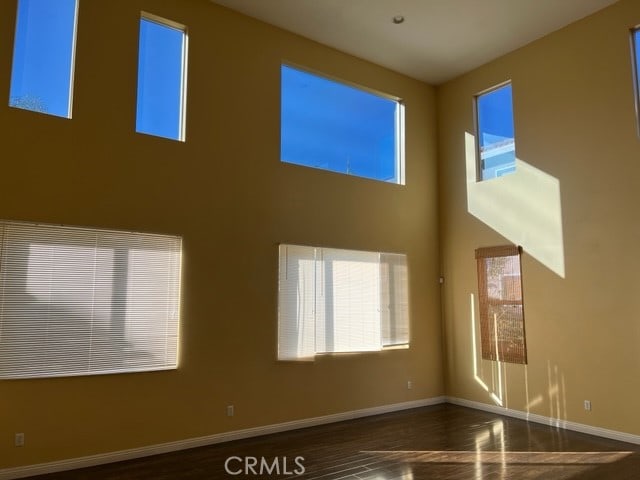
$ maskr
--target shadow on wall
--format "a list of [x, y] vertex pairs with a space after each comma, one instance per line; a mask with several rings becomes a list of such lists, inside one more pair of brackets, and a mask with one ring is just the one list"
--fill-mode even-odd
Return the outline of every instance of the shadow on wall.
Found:
[[465, 132], [465, 139], [468, 212], [516, 245], [521, 245], [525, 251], [559, 276], [565, 278], [565, 272], [560, 185], [559, 180], [523, 161], [516, 158], [516, 169], [515, 173], [484, 181], [477, 181], [477, 159], [474, 135]]

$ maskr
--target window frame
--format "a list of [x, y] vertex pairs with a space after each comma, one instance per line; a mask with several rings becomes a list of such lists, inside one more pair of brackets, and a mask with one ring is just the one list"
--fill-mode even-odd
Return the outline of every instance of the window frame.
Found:
[[13, 75], [16, 59], [16, 49], [19, 27], [19, 17], [22, 0], [17, 0], [16, 5], [15, 26], [14, 30], [13, 43], [12, 59], [9, 84], [9, 98], [8, 105], [12, 108], [16, 108], [70, 120], [73, 114], [73, 105], [75, 81], [75, 70], [78, 22], [79, 8], [80, 0], [74, 0], [73, 19], [73, 30], [71, 34], [70, 56], [68, 90], [67, 109], [66, 114], [62, 115], [44, 110], [32, 108], [26, 108], [15, 104], [11, 95], [13, 88]]
[[[631, 56], [632, 74], [634, 97], [634, 105], [636, 120], [636, 133], [640, 139], [640, 65], [638, 61], [638, 56], [640, 53], [640, 25], [637, 25], [630, 29], [630, 48]], [[636, 42], [636, 35], [638, 35], [638, 42]]]
[[[186, 25], [145, 11], [141, 11], [138, 26], [138, 56], [136, 94], [135, 130], [137, 134], [147, 135], [159, 138], [185, 143], [186, 139], [187, 97], [188, 71], [188, 62], [189, 40], [188, 29]], [[157, 25], [175, 30], [181, 32], [183, 36], [181, 54], [180, 89], [179, 100], [178, 137], [171, 137], [148, 131], [142, 131], [138, 129], [138, 114], [140, 94], [140, 67], [141, 47], [140, 43], [142, 30], [142, 21], [150, 22]]]
[[[482, 96], [496, 91], [508, 85], [511, 85], [513, 93], [513, 83], [511, 79], [503, 81], [473, 95], [473, 110], [474, 122], [475, 142], [476, 164], [476, 182], [482, 182], [502, 177], [504, 175], [483, 179], [483, 160], [481, 157], [480, 133], [479, 108], [479, 100]], [[514, 155], [517, 159], [515, 152], [515, 139], [516, 135], [515, 130], [515, 118], [513, 104], [513, 95], [512, 97], [511, 107], [512, 117], [511, 122], [512, 120], [514, 131]], [[514, 170], [514, 173], [518, 170]]]
[[[376, 89], [305, 66], [289, 61], [283, 60], [280, 65], [280, 147], [279, 154], [281, 163], [315, 169], [342, 175], [402, 186], [406, 185], [406, 159], [405, 150], [406, 136], [405, 113], [405, 103], [401, 97], [383, 92]], [[389, 181], [325, 168], [299, 163], [289, 162], [282, 159], [282, 95], [283, 91], [282, 72], [283, 66], [336, 84], [354, 89], [396, 103], [394, 118], [394, 179]]]

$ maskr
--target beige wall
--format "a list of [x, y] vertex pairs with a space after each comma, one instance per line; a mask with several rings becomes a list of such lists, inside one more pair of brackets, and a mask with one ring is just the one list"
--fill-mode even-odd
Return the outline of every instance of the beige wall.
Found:
[[[443, 395], [438, 290], [437, 186], [434, 89], [422, 83], [223, 9], [205, 0], [122, 0], [103, 2], [80, 0], [73, 120], [67, 120], [0, 106], [3, 172], [0, 193], [0, 218], [168, 233], [184, 236], [184, 254], [181, 359], [178, 371], [37, 380], [0, 381], [0, 468], [38, 463], [160, 443], [274, 423]], [[411, 349], [358, 355], [322, 357], [314, 363], [276, 363], [277, 283], [277, 244], [281, 242], [407, 253], [410, 271], [412, 337]], [[406, 186], [399, 186], [284, 164], [279, 161], [279, 68], [284, 60], [403, 98], [406, 105]], [[141, 10], [188, 25], [190, 35], [187, 142], [179, 143], [134, 133], [138, 21]], [[8, 93], [14, 28], [15, 0], [0, 2], [0, 92]], [[25, 432], [26, 447], [13, 448], [13, 432]], [[236, 416], [227, 419], [224, 406], [235, 404]], [[406, 390], [406, 380], [413, 380], [413, 390]]]
[[[180, 234], [184, 239], [183, 313], [180, 369], [168, 372], [38, 380], [0, 381], [0, 469], [142, 446], [250, 427], [443, 395], [472, 400], [592, 425], [640, 435], [635, 398], [640, 395], [640, 329], [636, 320], [640, 306], [636, 277], [640, 262], [632, 252], [640, 237], [635, 211], [640, 199], [640, 146], [634, 113], [628, 29], [640, 22], [640, 4], [626, 0], [442, 86], [437, 89], [210, 4], [207, 0], [122, 0], [111, 2], [81, 1], [73, 117], [70, 121], [0, 106], [3, 137], [0, 218]], [[319, 358], [314, 364], [276, 363], [277, 244], [283, 242], [408, 253], [411, 278], [412, 345], [409, 350]], [[284, 60], [403, 98], [407, 107], [407, 185], [402, 187], [284, 164], [279, 162], [279, 65]], [[187, 142], [183, 144], [134, 133], [138, 17], [142, 10], [188, 25], [190, 38]], [[522, 244], [525, 306], [529, 363], [526, 367], [485, 363], [474, 354], [472, 322], [478, 317], [474, 248], [510, 242]], [[481, 185], [471, 181], [473, 120], [472, 95], [507, 79], [513, 81], [518, 174]], [[0, 91], [9, 92], [15, 1], [0, 2]], [[446, 338], [443, 368], [437, 276], [441, 268], [446, 278], [442, 296]], [[13, 448], [13, 432], [26, 433], [26, 447]], [[224, 416], [228, 403], [236, 406], [236, 417]], [[585, 398], [593, 402], [592, 412], [582, 410]], [[436, 119], [438, 127], [438, 170], [436, 166]]]
[[[443, 308], [446, 331], [446, 390], [450, 396], [496, 405], [496, 396], [509, 408], [640, 435], [640, 414], [637, 409], [640, 392], [640, 302], [638, 275], [640, 260], [634, 251], [640, 241], [640, 223], [636, 219], [640, 196], [640, 141], [636, 129], [628, 29], [640, 23], [640, 3], [635, 0], [625, 0], [444, 85], [437, 89], [438, 109], [442, 262], [445, 279]], [[523, 267], [525, 314], [529, 361], [528, 366], [494, 365], [474, 358], [472, 321], [478, 319], [477, 300], [471, 309], [472, 294], [477, 294], [474, 248], [513, 242], [524, 246]], [[474, 133], [472, 95], [511, 78], [513, 86], [518, 174], [481, 184], [466, 180], [468, 157], [464, 137]], [[583, 408], [583, 399], [592, 400], [593, 410], [587, 413]]]

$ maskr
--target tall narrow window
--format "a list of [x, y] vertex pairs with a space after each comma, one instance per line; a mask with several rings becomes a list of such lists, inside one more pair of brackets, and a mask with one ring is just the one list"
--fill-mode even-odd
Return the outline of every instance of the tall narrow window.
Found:
[[289, 163], [404, 185], [403, 106], [399, 99], [385, 96], [341, 83], [282, 64], [281, 71], [281, 161]]
[[515, 172], [516, 165], [512, 95], [512, 84], [508, 83], [476, 96], [476, 105], [477, 143], [479, 152], [480, 174], [479, 179], [484, 180], [498, 177]]
[[634, 84], [636, 107], [636, 113], [638, 125], [638, 131], [640, 134], [640, 27], [631, 30], [632, 59], [633, 63]]
[[185, 26], [144, 13], [140, 22], [136, 132], [182, 141], [185, 137], [185, 113], [187, 62], [187, 38]]
[[476, 250], [476, 254], [478, 273], [478, 279], [482, 357], [486, 359], [513, 363], [526, 364], [527, 360], [523, 306], [521, 274], [520, 247], [506, 246], [481, 248]]
[[9, 105], [15, 107], [67, 118], [71, 118], [72, 93], [78, 0], [19, 0], [17, 13]]
[[334, 249], [292, 245], [280, 245], [279, 289], [278, 358], [282, 360], [309, 360], [319, 353], [376, 351], [388, 347], [409, 345], [408, 286], [406, 255]]
[[54, 377], [172, 369], [177, 367], [181, 250], [181, 238], [173, 236], [11, 222], [0, 222], [0, 378]]

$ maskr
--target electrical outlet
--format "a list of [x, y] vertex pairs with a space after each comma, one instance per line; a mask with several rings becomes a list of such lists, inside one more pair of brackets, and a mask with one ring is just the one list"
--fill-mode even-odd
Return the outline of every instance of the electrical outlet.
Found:
[[24, 433], [15, 433], [14, 440], [14, 444], [16, 447], [20, 447], [24, 446], [25, 441], [25, 437]]
[[584, 400], [584, 410], [589, 411], [591, 411], [592, 407], [591, 405], [591, 401], [589, 400]]
[[230, 417], [234, 416], [234, 406], [232, 405], [228, 405], [226, 409], [227, 416]]
[[410, 389], [408, 390], [412, 389], [413, 383], [412, 385], [412, 381], [408, 380], [410, 381], [407, 381], [407, 389]]

